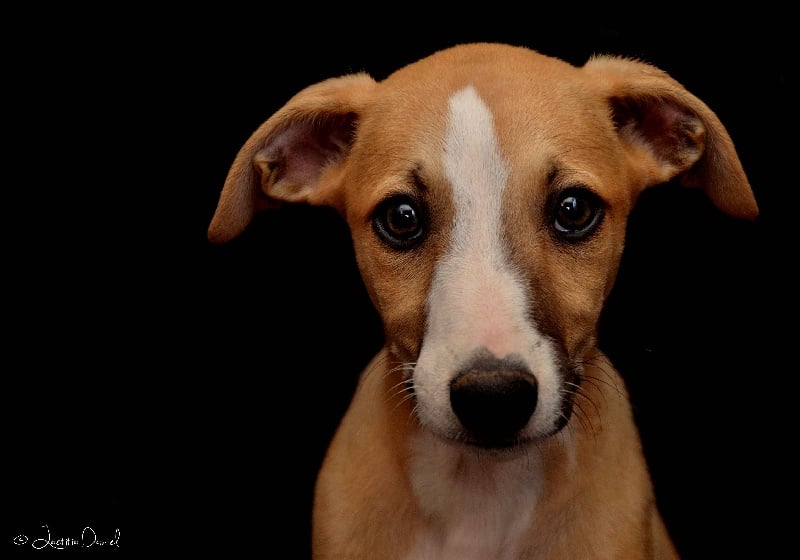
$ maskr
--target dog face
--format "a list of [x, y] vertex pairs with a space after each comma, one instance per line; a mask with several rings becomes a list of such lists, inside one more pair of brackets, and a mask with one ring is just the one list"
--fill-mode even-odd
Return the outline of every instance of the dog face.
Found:
[[[345, 204], [361, 271], [385, 324], [388, 341], [397, 359], [415, 367], [406, 369], [417, 400], [417, 413], [423, 425], [444, 437], [499, 447], [552, 433], [569, 417], [571, 399], [586, 349], [591, 347], [601, 305], [612, 284], [622, 250], [626, 215], [639, 188], [618, 162], [622, 156], [606, 106], [580, 97], [580, 89], [565, 81], [556, 81], [562, 92], [537, 84], [537, 72], [497, 88], [495, 75], [464, 68], [445, 85], [433, 67], [425, 76], [413, 71], [414, 81], [402, 80], [382, 108], [379, 121], [364, 120], [357, 143], [366, 150], [353, 157], [357, 169], [345, 180], [350, 187]], [[524, 107], [547, 105], [545, 120], [524, 114]], [[542, 58], [543, 62], [560, 68], [562, 63]], [[395, 132], [386, 146], [387, 129]], [[420, 115], [409, 123], [406, 114]], [[392, 87], [397, 75], [384, 84]]]
[[702, 187], [722, 211], [747, 219], [756, 216], [756, 205], [727, 133], [710, 109], [661, 71], [642, 63], [600, 56], [579, 68], [523, 48], [478, 43], [448, 49], [405, 67], [379, 83], [362, 74], [328, 80], [300, 92], [248, 139], [232, 167], [208, 235], [214, 242], [227, 241], [247, 226], [255, 211], [281, 201], [331, 205], [348, 221], [364, 283], [382, 319], [392, 365], [414, 395], [414, 414], [423, 428], [442, 438], [488, 448], [515, 448], [558, 431], [570, 417], [574, 395], [581, 389], [582, 365], [594, 355], [597, 321], [618, 269], [628, 215], [642, 189], [679, 176], [684, 185]]

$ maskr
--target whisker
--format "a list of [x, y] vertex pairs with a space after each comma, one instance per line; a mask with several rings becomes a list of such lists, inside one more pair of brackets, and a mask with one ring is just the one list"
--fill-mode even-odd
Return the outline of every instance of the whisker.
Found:
[[[403, 379], [396, 383], [387, 390], [386, 402], [399, 398], [393, 407], [398, 408], [408, 401], [414, 398], [414, 392], [413, 385], [409, 377], [404, 375]], [[412, 372], [416, 366], [416, 362], [399, 362], [387, 369], [384, 375], [388, 376], [394, 373], [401, 372], [408, 373]], [[416, 407], [412, 410], [412, 416]]]
[[[596, 439], [597, 432], [589, 416], [586, 412], [576, 400], [573, 404], [574, 409], [573, 412], [576, 416], [576, 418], [584, 418], [581, 422], [582, 427], [586, 432], [592, 434]], [[592, 401], [584, 396], [591, 404], [597, 408]], [[579, 392], [577, 395], [582, 396]]]
[[622, 393], [618, 384], [619, 377], [616, 374], [616, 370], [607, 357], [602, 357], [602, 359], [598, 358], [585, 361], [582, 365], [589, 365], [603, 373], [606, 378], [592, 377], [598, 381], [602, 382], [613, 388], [618, 394]]

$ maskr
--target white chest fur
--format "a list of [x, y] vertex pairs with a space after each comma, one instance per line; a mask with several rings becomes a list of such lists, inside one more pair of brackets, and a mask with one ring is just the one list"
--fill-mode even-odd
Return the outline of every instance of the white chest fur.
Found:
[[472, 451], [460, 446], [448, 444], [430, 435], [422, 435], [414, 443], [411, 465], [411, 479], [415, 494], [425, 520], [423, 527], [415, 536], [414, 545], [406, 560], [483, 560], [487, 559], [510, 560], [518, 557], [536, 505], [541, 483], [540, 470], [535, 452], [504, 459]]

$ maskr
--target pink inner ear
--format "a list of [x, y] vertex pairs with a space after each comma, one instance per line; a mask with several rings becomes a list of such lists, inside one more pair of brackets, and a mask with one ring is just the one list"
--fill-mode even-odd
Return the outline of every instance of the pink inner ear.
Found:
[[649, 97], [640, 99], [632, 98], [617, 98], [612, 100], [612, 109], [614, 121], [620, 133], [632, 142], [645, 142], [656, 156], [662, 163], [667, 163], [681, 169], [691, 166], [700, 156], [704, 148], [704, 128], [700, 119], [681, 107], [661, 98]]
[[349, 150], [353, 140], [355, 114], [333, 114], [322, 118], [298, 121], [275, 136], [267, 149], [276, 161], [278, 172], [277, 180], [284, 180], [304, 188], [312, 186], [327, 166], [341, 160]]

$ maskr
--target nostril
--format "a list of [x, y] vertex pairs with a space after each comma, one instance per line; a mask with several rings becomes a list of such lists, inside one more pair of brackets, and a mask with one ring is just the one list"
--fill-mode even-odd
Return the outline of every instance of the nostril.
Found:
[[452, 409], [464, 427], [481, 440], [487, 441], [508, 439], [525, 426], [536, 408], [538, 394], [535, 376], [524, 370], [516, 369], [484, 370], [463, 371], [450, 384], [450, 397]]

